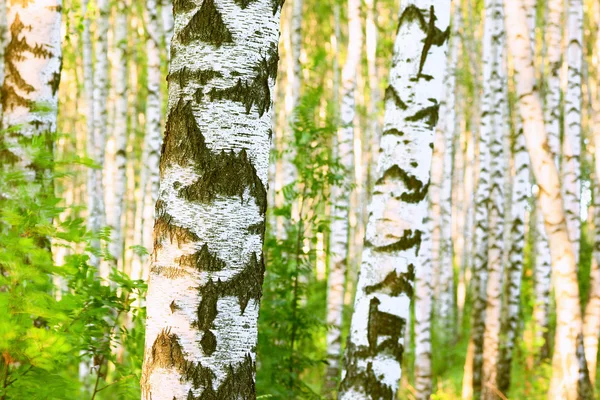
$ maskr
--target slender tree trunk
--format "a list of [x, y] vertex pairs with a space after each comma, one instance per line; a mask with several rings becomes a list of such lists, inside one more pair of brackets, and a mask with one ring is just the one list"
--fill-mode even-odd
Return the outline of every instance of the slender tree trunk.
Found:
[[[32, 156], [30, 148], [20, 143], [20, 139], [47, 138], [46, 142], [50, 143], [50, 135], [56, 132], [58, 103], [57, 93], [60, 80], [61, 66], [61, 12], [62, 2], [58, 0], [32, 0], [25, 2], [12, 1], [6, 5], [6, 22], [9, 30], [3, 59], [5, 75], [1, 93], [2, 105], [2, 129], [16, 129], [10, 134], [3, 134], [1, 139], [7, 148], [3, 150], [2, 164], [14, 164], [23, 170], [26, 176], [32, 183], [33, 193], [40, 192], [41, 179], [45, 178], [46, 169], [40, 167]], [[51, 144], [47, 150], [52, 151]]]
[[[500, 393], [507, 393], [510, 387], [511, 367], [516, 339], [518, 334], [519, 316], [521, 297], [521, 286], [524, 263], [525, 243], [525, 233], [530, 182], [530, 165], [521, 121], [517, 118], [517, 130], [513, 150], [513, 159], [514, 177], [511, 198], [511, 210], [509, 223], [510, 229], [510, 245], [508, 251], [508, 268], [504, 302], [506, 309], [502, 315], [502, 333], [503, 341], [501, 345], [501, 353], [499, 361], [497, 383]], [[525, 6], [533, 54], [535, 54], [535, 23], [536, 0], [525, 0]]]
[[423, 230], [421, 240], [421, 246], [418, 258], [420, 267], [415, 274], [414, 308], [415, 318], [414, 324], [415, 328], [415, 396], [416, 400], [429, 400], [432, 393], [432, 368], [431, 353], [432, 349], [431, 340], [431, 323], [433, 296], [434, 294], [432, 284], [432, 256], [431, 239], [432, 223], [428, 216], [423, 223]]
[[567, 47], [566, 51], [568, 72], [567, 77], [567, 87], [564, 98], [565, 99], [564, 134], [562, 152], [561, 176], [562, 188], [569, 238], [572, 244], [576, 262], [578, 265], [579, 256], [581, 228], [580, 213], [581, 187], [581, 146], [582, 72], [583, 55], [582, 51], [583, 31], [583, 5], [582, 0], [568, 0], [567, 23]]
[[160, 0], [161, 8], [161, 15], [163, 32], [166, 50], [167, 52], [167, 60], [170, 60], [170, 50], [173, 33], [174, 24], [173, 15], [173, 5], [171, 0]]
[[[584, 330], [584, 337], [585, 353], [591, 382], [595, 383], [597, 360], [598, 346], [598, 342], [600, 331], [600, 89], [596, 93], [596, 98], [593, 102], [594, 113], [593, 136], [595, 148], [595, 166], [593, 186], [595, 188], [594, 193], [594, 244], [592, 262], [590, 292], [589, 299], [585, 309]], [[596, 84], [600, 83], [600, 60], [596, 59]], [[596, 43], [597, 55], [600, 56], [600, 39], [596, 38]]]
[[[498, 115], [502, 106], [503, 81], [500, 77], [502, 62], [503, 26], [494, 14], [499, 13], [502, 18], [502, 3], [497, 0], [488, 0], [485, 4], [485, 18], [483, 44], [483, 95], [481, 99], [481, 116], [479, 142], [479, 178], [475, 202], [475, 256], [472, 281], [473, 299], [471, 340], [473, 344], [473, 361], [467, 360], [472, 366], [472, 372], [465, 375], [463, 385], [463, 398], [479, 398], [483, 383], [483, 364], [484, 340], [486, 324], [486, 305], [488, 301], [488, 285], [490, 266], [494, 261], [497, 269], [498, 249], [494, 247], [496, 234], [491, 223], [490, 211], [496, 204], [490, 205], [492, 189], [502, 190], [493, 174], [491, 146], [496, 143], [495, 152], [499, 151], [495, 133], [504, 123]], [[496, 225], [500, 220], [495, 212]], [[500, 37], [500, 43], [494, 42], [496, 37]], [[498, 279], [497, 272], [492, 279]], [[489, 259], [493, 254], [494, 260]]]
[[[3, 84], [5, 75], [5, 70], [4, 59], [5, 49], [8, 42], [8, 35], [9, 31], [7, 23], [7, 0], [0, 0], [0, 84]], [[2, 106], [0, 101], [0, 119], [2, 114]]]
[[340, 368], [341, 338], [341, 329], [344, 294], [344, 284], [348, 259], [349, 237], [349, 215], [352, 178], [354, 170], [353, 151], [355, 108], [356, 75], [361, 56], [361, 51], [363, 39], [360, 12], [361, 0], [348, 0], [348, 51], [346, 61], [342, 70], [342, 94], [340, 110], [340, 126], [334, 146], [334, 150], [340, 163], [344, 168], [344, 180], [338, 185], [332, 187], [331, 194], [330, 269], [329, 267], [327, 298], [327, 323], [330, 327], [327, 336], [327, 357], [328, 367], [326, 373], [325, 391], [330, 392], [337, 386]]
[[553, 363], [553, 375], [550, 395], [551, 399], [593, 399], [593, 389], [590, 383], [583, 349], [582, 322], [575, 256], [568, 235], [561, 193], [558, 173], [547, 141], [540, 98], [537, 92], [532, 58], [532, 54], [525, 11], [520, 0], [507, 0], [506, 16], [509, 47], [513, 55], [515, 68], [516, 93], [519, 99], [519, 111], [523, 122], [525, 136], [533, 170], [540, 189], [540, 203], [543, 214], [551, 250], [554, 288], [557, 301], [557, 320], [556, 345]]
[[255, 399], [255, 356], [258, 310], [264, 271], [262, 247], [264, 237], [269, 153], [271, 136], [273, 87], [277, 72], [280, 2], [265, 0], [226, 2], [222, 0], [205, 0], [201, 3], [176, 1], [174, 5], [175, 27], [170, 65], [168, 115], [160, 167], [161, 193], [156, 205], [155, 241], [149, 285], [145, 356], [142, 377], [142, 398], [149, 400], [232, 399]]
[[488, 199], [489, 237], [487, 257], [488, 275], [486, 289], [486, 303], [483, 348], [482, 381], [482, 398], [488, 400], [499, 399], [497, 376], [497, 369], [500, 357], [501, 299], [504, 276], [504, 228], [505, 218], [504, 211], [506, 175], [507, 168], [504, 142], [509, 134], [508, 122], [507, 86], [505, 60], [505, 51], [504, 8], [502, 0], [489, 0], [485, 2], [486, 18], [486, 25], [492, 25], [486, 30], [491, 36], [484, 36], [483, 58], [488, 62], [487, 69], [484, 65], [484, 97], [490, 97], [490, 101], [484, 106], [482, 116], [482, 135], [489, 135], [491, 186]]
[[439, 102], [442, 95], [450, 12], [450, 1], [417, 0], [403, 3], [400, 10], [400, 17], [385, 104], [386, 108], [377, 177], [372, 200], [350, 331], [346, 351], [339, 399], [372, 398], [393, 400], [400, 380], [405, 326], [409, 314], [415, 271], [419, 268], [418, 255], [423, 233], [423, 220], [427, 212], [427, 186], [430, 176], [433, 136], [438, 117]]
[[115, 32], [116, 56], [113, 64], [116, 69], [115, 76], [115, 90], [116, 94], [114, 132], [115, 142], [115, 160], [116, 170], [114, 186], [115, 190], [113, 210], [113, 219], [110, 224], [112, 228], [112, 237], [110, 247], [110, 253], [116, 265], [123, 267], [123, 225], [125, 209], [125, 195], [127, 184], [126, 168], [127, 160], [127, 123], [128, 101], [127, 80], [128, 76], [127, 43], [127, 32], [128, 20], [127, 16], [128, 2], [120, 1], [117, 5], [117, 12], [115, 22]]
[[[110, 6], [108, 0], [97, 0], [96, 5], [98, 11], [94, 42], [95, 46], [94, 50], [95, 60], [93, 75], [93, 150], [94, 160], [98, 167], [94, 170], [95, 176], [93, 182], [94, 186], [92, 194], [95, 198], [94, 203], [94, 224], [95, 232], [106, 225], [105, 196], [103, 177], [103, 172], [105, 161], [105, 151], [107, 139], [108, 112], [107, 108], [108, 88], [108, 30]], [[98, 260], [100, 277], [108, 277], [110, 271], [108, 263]]]

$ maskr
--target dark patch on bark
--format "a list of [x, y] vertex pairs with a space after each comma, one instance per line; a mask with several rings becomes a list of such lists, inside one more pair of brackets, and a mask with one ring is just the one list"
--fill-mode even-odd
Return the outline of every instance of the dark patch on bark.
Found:
[[190, 70], [186, 67], [177, 70], [169, 73], [167, 77], [167, 81], [172, 82], [177, 82], [180, 87], [186, 87], [190, 81], [194, 82], [198, 82], [202, 85], [204, 85], [213, 79], [217, 78], [221, 78], [224, 76], [221, 72], [213, 70]]
[[217, 343], [216, 336], [210, 330], [206, 330], [200, 342], [202, 348], [204, 353], [209, 356], [213, 354], [216, 349], [217, 345]]
[[16, 13], [15, 18], [10, 28], [11, 38], [10, 42], [6, 46], [4, 58], [5, 66], [5, 78], [1, 93], [2, 97], [2, 105], [3, 109], [11, 109], [16, 106], [31, 107], [32, 105], [30, 101], [18, 93], [16, 89], [26, 93], [30, 93], [34, 91], [34, 87], [30, 85], [20, 73], [15, 63], [24, 59], [26, 52], [30, 53], [36, 58], [51, 58], [54, 54], [39, 44], [32, 45], [28, 43], [22, 33], [32, 27], [24, 25], [20, 18], [19, 13]]
[[178, 341], [178, 335], [171, 333], [169, 329], [164, 329], [157, 336], [152, 346], [151, 353], [151, 362], [149, 368], [151, 370], [155, 368], [174, 368], [180, 371], [184, 371], [186, 363], [182, 348]]
[[400, 199], [405, 202], [410, 203], [417, 203], [425, 199], [428, 191], [429, 183], [423, 184], [419, 179], [402, 169], [396, 164], [395, 164], [386, 170], [381, 178], [377, 180], [376, 185], [386, 184], [388, 180], [393, 181], [400, 179], [405, 185], [407, 190], [400, 194]]
[[400, 136], [404, 136], [404, 132], [397, 130], [399, 129], [393, 128], [392, 128], [385, 130], [382, 134], [383, 136], [390, 135]]
[[219, 89], [213, 88], [207, 93], [211, 101], [227, 99], [233, 101], [242, 103], [245, 107], [248, 114], [254, 104], [257, 108], [258, 112], [260, 118], [271, 106], [271, 94], [269, 80], [275, 80], [277, 73], [277, 67], [279, 58], [276, 45], [272, 45], [265, 56], [262, 56], [259, 62], [254, 68], [256, 75], [251, 81], [239, 79], [235, 86], [223, 89]]
[[396, 241], [390, 244], [382, 246], [373, 246], [373, 244], [369, 242], [366, 243], [367, 245], [375, 247], [379, 251], [387, 252], [396, 251], [403, 251], [411, 248], [416, 246], [416, 254], [418, 255], [420, 248], [422, 237], [422, 232], [418, 230], [404, 230], [402, 237]]
[[266, 226], [264, 221], [248, 226], [247, 231], [251, 234], [259, 234], [262, 236], [264, 235]]
[[210, 252], [206, 243], [204, 244], [200, 250], [192, 254], [179, 257], [176, 261], [180, 266], [186, 266], [198, 269], [200, 271], [219, 271], [226, 268], [226, 263], [220, 259], [217, 255]]
[[203, 0], [200, 10], [193, 16], [189, 22], [179, 33], [178, 37], [182, 44], [188, 44], [193, 41], [198, 40], [214, 45], [218, 47], [225, 43], [230, 43], [233, 41], [231, 32], [224, 23], [221, 13], [216, 9], [215, 0]]
[[215, 389], [213, 383], [214, 375], [209, 369], [204, 367], [200, 364], [190, 365], [186, 373], [186, 379], [192, 382], [194, 388], [203, 388], [202, 394], [197, 397], [193, 396], [191, 390], [188, 394], [188, 400], [255, 400], [256, 394], [254, 376], [255, 364], [252, 360], [250, 354], [246, 354], [243, 361], [235, 366], [229, 365], [227, 371], [227, 375], [220, 385]]
[[266, 189], [256, 172], [255, 168], [244, 149], [237, 153], [232, 150], [228, 152], [214, 153], [206, 146], [205, 139], [196, 122], [190, 102], [181, 101], [172, 109], [168, 117], [161, 161], [161, 174], [168, 165], [173, 163], [184, 166], [193, 163], [199, 176], [198, 180], [190, 185], [179, 189], [179, 195], [190, 201], [195, 201], [207, 203], [213, 201], [217, 195], [242, 197], [246, 189], [254, 197], [262, 215], [266, 212]]
[[391, 271], [384, 279], [384, 280], [377, 284], [368, 286], [364, 289], [367, 294], [375, 292], [383, 293], [395, 297], [405, 292], [411, 299], [413, 296], [413, 284], [415, 277], [415, 268], [413, 264], [409, 264], [407, 272], [405, 272], [396, 274], [395, 271]]
[[62, 57], [61, 59], [61, 66], [59, 69], [59, 71], [52, 74], [52, 78], [48, 81], [49, 86], [50, 85], [52, 92], [53, 95], [56, 95], [57, 92], [60, 84], [61, 75], [60, 71], [62, 68]]
[[[367, 335], [370, 352], [372, 356], [383, 353], [388, 353], [394, 357], [401, 364], [403, 353], [403, 345], [398, 342], [404, 333], [406, 323], [405, 319], [395, 315], [380, 311], [378, 308], [381, 303], [377, 297], [370, 299]], [[389, 338], [384, 340], [381, 344], [377, 344], [380, 336], [389, 336]]]
[[174, 0], [173, 3], [173, 13], [176, 14], [192, 10], [197, 6], [194, 1], [190, 0]]
[[164, 201], [158, 200], [155, 207], [156, 215], [154, 227], [154, 244], [155, 248], [162, 248], [162, 242], [168, 238], [172, 244], [175, 239], [179, 245], [186, 243], [195, 242], [199, 241], [200, 239], [194, 232], [187, 228], [175, 225], [173, 221], [173, 217], [166, 212]]
[[[227, 296], [236, 296], [240, 305], [241, 313], [243, 314], [250, 299], [254, 299], [258, 302], [262, 294], [262, 284], [264, 276], [264, 262], [261, 255], [260, 262], [254, 253], [245, 268], [239, 273], [228, 281], [217, 280], [216, 282], [210, 279], [207, 284], [199, 288], [199, 292], [201, 300], [197, 310], [197, 321], [194, 325], [206, 333], [213, 328], [213, 323], [217, 315], [217, 303], [220, 298]], [[216, 337], [213, 348], [213, 342], [201, 343], [204, 351], [209, 355], [216, 347]]]
[[430, 106], [418, 111], [413, 115], [406, 118], [406, 122], [407, 121], [415, 122], [421, 120], [425, 120], [429, 128], [432, 129], [436, 127], [439, 117], [439, 103], [434, 99], [428, 99], [434, 104]]
[[368, 362], [366, 370], [359, 370], [358, 365], [358, 361], [369, 356], [369, 349], [363, 346], [356, 346], [352, 343], [351, 338], [348, 342], [345, 360], [344, 364], [346, 373], [340, 385], [341, 392], [349, 390], [353, 388], [358, 391], [365, 393], [366, 398], [373, 400], [394, 400], [394, 394], [391, 387], [382, 382], [384, 376], [376, 376], [373, 370], [371, 362]]
[[279, 11], [281, 10], [285, 1], [286, 0], [272, 0], [273, 11], [273, 15], [274, 15]]
[[408, 108], [405, 102], [401, 99], [399, 95], [395, 89], [392, 85], [390, 85], [386, 88], [384, 97], [385, 101], [392, 100], [396, 106], [400, 109], [405, 110]]
[[235, 3], [242, 9], [248, 8], [247, 7], [248, 5], [256, 1], [257, 0], [234, 0]]
[[179, 310], [179, 305], [178, 307], [174, 300], [170, 303], [169, 307], [171, 311], [171, 313], [174, 313], [178, 308]]

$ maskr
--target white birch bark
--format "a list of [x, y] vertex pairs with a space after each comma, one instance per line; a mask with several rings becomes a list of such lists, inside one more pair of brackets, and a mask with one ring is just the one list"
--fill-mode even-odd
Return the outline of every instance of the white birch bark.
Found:
[[281, 3], [268, 0], [205, 0], [200, 4], [190, 1], [177, 1], [174, 5], [174, 32], [170, 67], [168, 113], [160, 171], [160, 195], [156, 205], [155, 241], [147, 302], [146, 344], [142, 380], [142, 398], [155, 400], [226, 399], [256, 399], [254, 378], [258, 311], [264, 270], [262, 250], [265, 221], [269, 152], [270, 148], [273, 88], [277, 70], [277, 46]]
[[490, 109], [483, 109], [482, 120], [482, 136], [485, 123], [490, 135], [490, 162], [491, 184], [488, 201], [489, 235], [487, 258], [488, 276], [486, 288], [486, 303], [484, 330], [482, 376], [482, 399], [498, 399], [497, 368], [500, 356], [501, 298], [504, 279], [504, 224], [505, 180], [507, 168], [504, 142], [509, 134], [507, 110], [508, 106], [507, 102], [505, 52], [504, 8], [502, 0], [489, 0], [485, 2], [486, 18], [485, 25], [491, 25], [490, 36], [484, 36], [483, 57], [490, 59], [487, 71], [490, 75], [483, 74], [484, 96], [491, 96]]
[[[442, 155], [442, 176], [440, 188], [440, 246], [438, 255], [439, 259], [439, 277], [438, 322], [444, 336], [450, 339], [455, 328], [454, 273], [453, 260], [452, 221], [452, 194], [453, 162], [453, 148], [454, 138], [459, 134], [456, 118], [456, 75], [459, 52], [460, 7], [456, 4], [453, 8], [452, 29], [447, 68], [444, 80], [444, 95], [440, 103], [440, 113], [441, 117], [436, 130], [441, 133], [443, 145], [440, 151]], [[437, 166], [432, 163], [432, 175]]]
[[362, 26], [360, 12], [361, 0], [348, 0], [347, 4], [348, 16], [348, 48], [347, 57], [342, 72], [342, 93], [340, 109], [340, 125], [334, 145], [334, 150], [339, 162], [344, 168], [344, 180], [338, 185], [331, 187], [330, 261], [327, 288], [327, 323], [330, 327], [326, 337], [328, 367], [326, 373], [325, 389], [329, 391], [336, 386], [340, 370], [341, 336], [341, 328], [344, 297], [344, 284], [348, 259], [350, 192], [354, 168], [353, 160], [356, 77], [358, 65], [361, 58], [362, 38]]
[[[521, 121], [517, 118], [517, 129], [513, 152], [513, 163], [514, 175], [511, 198], [511, 210], [509, 222], [510, 233], [508, 252], [508, 270], [506, 276], [507, 280], [505, 292], [506, 298], [504, 302], [506, 309], [503, 313], [501, 354], [498, 367], [498, 374], [497, 383], [500, 393], [508, 393], [510, 386], [512, 356], [516, 343], [518, 332], [520, 303], [521, 299], [521, 286], [524, 263], [527, 210], [530, 187], [530, 173], [529, 160]], [[532, 54], [535, 54], [535, 24], [536, 0], [525, 0], [524, 6], [527, 17], [528, 25], [532, 47]]]
[[[594, 241], [592, 262], [590, 291], [589, 298], [585, 311], [584, 326], [584, 342], [586, 359], [591, 382], [595, 382], [597, 362], [598, 346], [598, 342], [600, 331], [600, 90], [596, 90], [596, 99], [593, 99], [594, 120], [593, 127], [593, 135], [595, 150], [595, 166], [593, 186], [594, 186]], [[596, 68], [596, 83], [600, 83], [600, 39], [596, 38], [596, 57], [594, 61]]]
[[482, 388], [483, 351], [486, 315], [487, 291], [489, 268], [488, 258], [490, 254], [490, 248], [493, 243], [490, 237], [491, 230], [490, 219], [490, 206], [492, 186], [492, 162], [491, 147], [494, 136], [494, 130], [498, 128], [496, 124], [498, 109], [496, 102], [498, 98], [496, 91], [502, 92], [501, 82], [493, 76], [497, 74], [501, 59], [501, 54], [496, 53], [500, 50], [493, 39], [496, 35], [500, 35], [502, 43], [502, 25], [494, 18], [494, 14], [503, 5], [494, 0], [485, 2], [485, 20], [483, 36], [483, 74], [482, 78], [483, 92], [481, 99], [481, 116], [479, 137], [478, 184], [475, 199], [475, 248], [473, 268], [472, 290], [473, 294], [472, 327], [471, 335], [473, 360], [469, 360], [472, 370], [469, 374], [465, 374], [463, 385], [463, 398], [479, 398]]
[[553, 156], [548, 147], [540, 98], [536, 90], [535, 73], [525, 11], [520, 0], [506, 0], [506, 16], [509, 47], [513, 55], [515, 70], [516, 93], [519, 99], [519, 112], [523, 122], [527, 146], [530, 155], [532, 168], [540, 189], [540, 203], [549, 240], [552, 262], [554, 291], [557, 301], [556, 347], [553, 362], [553, 374], [549, 398], [570, 400], [575, 399], [591, 399], [593, 395], [583, 351], [582, 320], [575, 258], [568, 234], [560, 187], [558, 172], [554, 162]]
[[[7, 15], [7, 4], [6, 0], [0, 0], [0, 85], [4, 82], [5, 69], [4, 60], [5, 49], [8, 42], [7, 38], [8, 34]], [[2, 105], [0, 101], [0, 119], [2, 112]]]
[[[94, 186], [91, 195], [95, 197], [93, 213], [95, 233], [106, 224], [105, 195], [103, 177], [103, 173], [105, 161], [105, 151], [107, 139], [108, 112], [107, 108], [108, 88], [108, 23], [110, 8], [108, 0], [97, 0], [96, 6], [98, 11], [96, 19], [96, 28], [94, 34], [94, 52], [95, 60], [93, 74], [93, 157], [98, 168], [94, 170], [95, 176], [93, 182]], [[100, 276], [107, 278], [110, 272], [109, 264], [98, 260]]]
[[115, 68], [115, 117], [113, 134], [115, 142], [115, 163], [116, 171], [114, 179], [114, 191], [113, 218], [110, 224], [112, 231], [110, 254], [115, 264], [123, 267], [123, 222], [125, 210], [125, 195], [127, 183], [126, 169], [127, 159], [127, 124], [128, 100], [127, 81], [128, 77], [127, 42], [127, 30], [128, 24], [127, 11], [129, 3], [124, 0], [117, 3], [117, 13], [115, 19], [115, 40], [116, 50], [113, 64]]
[[385, 104], [386, 108], [376, 182], [369, 210], [369, 217], [349, 336], [346, 349], [339, 399], [394, 399], [400, 379], [405, 327], [408, 319], [415, 272], [419, 267], [418, 254], [422, 239], [423, 220], [427, 212], [427, 188], [430, 175], [434, 129], [438, 118], [439, 101], [442, 95], [450, 12], [450, 1], [417, 0], [404, 2], [401, 6], [398, 28]]
[[427, 216], [423, 223], [423, 229], [421, 241], [421, 247], [418, 254], [420, 268], [418, 268], [415, 274], [414, 306], [415, 320], [414, 324], [415, 336], [415, 396], [416, 400], [429, 400], [432, 393], [432, 366], [431, 353], [432, 349], [431, 340], [431, 323], [433, 296], [434, 294], [432, 284], [432, 258], [433, 254], [431, 244], [432, 221]]
[[172, 0], [160, 0], [161, 8], [161, 14], [163, 32], [165, 44], [167, 55], [167, 60], [170, 60], [170, 52], [171, 42], [173, 34], [173, 9]]
[[565, 121], [562, 154], [561, 172], [562, 192], [567, 220], [569, 238], [572, 244], [576, 262], [578, 264], [579, 257], [581, 226], [580, 214], [581, 186], [581, 135], [582, 81], [581, 77], [583, 57], [582, 49], [583, 33], [583, 5], [582, 0], [568, 0], [567, 16], [566, 61], [568, 70], [567, 77], [567, 87], [564, 95], [565, 103]]
[[38, 180], [44, 178], [45, 170], [36, 165], [30, 147], [19, 145], [19, 139], [29, 140], [56, 133], [58, 103], [57, 94], [61, 69], [61, 14], [62, 2], [58, 0], [33, 0], [26, 2], [9, 2], [6, 8], [6, 22], [9, 30], [3, 59], [5, 74], [2, 89], [2, 129], [15, 129], [12, 135], [3, 134], [2, 141], [6, 148], [2, 157], [2, 163], [15, 165], [23, 169], [25, 176], [32, 181], [32, 190], [39, 193], [41, 184]]

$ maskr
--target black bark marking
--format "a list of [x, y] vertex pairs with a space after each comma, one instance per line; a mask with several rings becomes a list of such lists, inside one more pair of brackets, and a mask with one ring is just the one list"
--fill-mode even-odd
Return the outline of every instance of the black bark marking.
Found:
[[154, 244], [155, 248], [162, 248], [162, 242], [168, 238], [172, 244], [175, 239], [179, 245], [186, 243], [195, 242], [199, 241], [200, 239], [194, 232], [189, 229], [175, 225], [173, 221], [173, 217], [166, 212], [164, 201], [158, 200], [155, 207], [156, 217], [154, 227]]
[[171, 311], [172, 314], [177, 310], [179, 309], [179, 305], [178, 307], [174, 300], [170, 303], [169, 307]]
[[404, 136], [404, 132], [397, 130], [399, 129], [393, 128], [392, 128], [385, 130], [382, 134], [383, 136], [390, 135], [400, 136]]
[[151, 353], [151, 361], [149, 365], [149, 369], [152, 370], [156, 368], [174, 368], [182, 372], [185, 368], [186, 362], [181, 345], [179, 344], [178, 337], [176, 334], [170, 332], [170, 329], [163, 329], [156, 338], [152, 346]]
[[387, 102], [388, 100], [392, 100], [396, 106], [400, 109], [405, 110], [408, 108], [405, 102], [401, 99], [399, 95], [395, 89], [392, 85], [390, 85], [385, 89], [384, 101]]
[[[250, 299], [254, 299], [258, 302], [262, 294], [262, 286], [264, 275], [264, 262], [261, 255], [260, 262], [254, 253], [245, 268], [235, 276], [229, 280], [224, 282], [220, 280], [214, 281], [210, 278], [207, 284], [199, 288], [199, 292], [201, 300], [197, 310], [197, 321], [194, 325], [207, 334], [213, 327], [213, 323], [217, 315], [217, 303], [220, 298], [227, 296], [236, 296], [240, 305], [241, 314], [243, 314]], [[204, 352], [209, 355], [216, 349], [216, 337], [213, 344], [210, 340], [200, 342]], [[209, 253], [207, 257], [212, 257]]]
[[213, 79], [217, 78], [221, 78], [224, 76], [221, 72], [213, 70], [190, 70], [186, 67], [177, 70], [169, 73], [167, 77], [167, 81], [172, 82], [177, 82], [180, 87], [186, 87], [190, 81], [198, 82], [202, 85], [204, 85]]
[[256, 172], [255, 168], [244, 149], [237, 153], [232, 150], [228, 152], [214, 153], [206, 146], [205, 139], [196, 122], [190, 102], [184, 103], [181, 99], [168, 116], [161, 160], [161, 174], [167, 166], [173, 163], [184, 166], [192, 163], [200, 177], [196, 182], [179, 189], [179, 195], [190, 201], [194, 201], [206, 203], [213, 201], [217, 195], [242, 197], [248, 188], [250, 195], [254, 197], [262, 215], [266, 212], [266, 189]]
[[195, 397], [191, 391], [188, 394], [187, 400], [254, 400], [256, 397], [254, 376], [255, 364], [252, 360], [250, 354], [246, 354], [242, 362], [234, 366], [230, 364], [227, 370], [227, 375], [220, 385], [215, 389], [213, 384], [214, 374], [208, 369], [199, 364], [189, 366], [186, 372], [186, 380], [191, 381], [194, 388], [203, 388], [203, 392], [199, 397]]
[[[386, 352], [393, 356], [401, 364], [403, 353], [403, 345], [399, 343], [400, 339], [404, 333], [406, 323], [405, 319], [395, 315], [380, 311], [378, 308], [381, 302], [376, 296], [370, 300], [369, 309], [368, 327], [367, 335], [370, 351], [372, 356]], [[388, 336], [389, 338], [384, 340], [381, 344], [377, 344], [380, 336]]]
[[386, 170], [381, 178], [377, 180], [376, 185], [384, 185], [391, 181], [393, 182], [399, 179], [403, 182], [407, 190], [400, 195], [400, 199], [408, 203], [417, 203], [425, 199], [428, 191], [429, 183], [423, 184], [419, 179], [400, 168], [397, 164], [395, 164]]
[[420, 248], [422, 237], [421, 231], [417, 230], [404, 230], [402, 237], [396, 241], [390, 244], [382, 246], [375, 246], [371, 243], [367, 242], [367, 245], [373, 246], [379, 251], [387, 252], [396, 251], [402, 251], [407, 250], [413, 247], [416, 247], [416, 254], [418, 255]]
[[285, 0], [272, 0], [272, 4], [273, 8], [272, 7], [273, 12], [273, 16], [274, 15], [279, 11], [281, 10]]
[[367, 294], [375, 292], [383, 293], [395, 297], [403, 293], [407, 294], [411, 299], [413, 296], [413, 284], [415, 277], [415, 268], [413, 264], [409, 264], [407, 272], [395, 274], [395, 271], [391, 271], [384, 279], [384, 280], [377, 284], [368, 286], [364, 289]]
[[426, 120], [426, 123], [430, 129], [434, 129], [437, 124], [439, 117], [439, 103], [434, 99], [428, 99], [434, 104], [430, 106], [422, 109], [418, 111], [413, 115], [406, 118], [406, 121], [415, 122], [421, 120]]
[[176, 261], [180, 266], [186, 266], [198, 269], [200, 271], [219, 271], [225, 269], [227, 264], [219, 258], [216, 254], [212, 254], [209, 250], [207, 244], [204, 244], [200, 250], [192, 254], [179, 257]]
[[248, 5], [256, 1], [257, 0], [234, 0], [235, 3], [242, 9], [248, 8], [247, 7]]
[[430, 49], [433, 45], [437, 46], [441, 46], [445, 43], [449, 36], [450, 31], [450, 27], [443, 31], [436, 27], [435, 23], [437, 19], [433, 5], [431, 5], [430, 10], [430, 17], [429, 22], [427, 28], [427, 35], [425, 39], [424, 44], [422, 51], [420, 60], [419, 71], [417, 75], [417, 79], [422, 77], [428, 80], [432, 79], [432, 76], [422, 74], [423, 68], [427, 58]]
[[382, 382], [384, 376], [376, 376], [372, 367], [372, 362], [368, 362], [366, 370], [364, 371], [358, 369], [358, 361], [370, 356], [370, 351], [368, 347], [354, 345], [350, 338], [347, 345], [346, 357], [344, 363], [346, 374], [340, 385], [342, 391], [352, 388], [360, 392], [364, 392], [367, 398], [373, 400], [394, 400], [394, 394], [391, 387]]
[[256, 105], [260, 118], [271, 106], [271, 93], [269, 79], [275, 80], [277, 73], [277, 67], [279, 58], [276, 45], [272, 45], [269, 49], [266, 56], [262, 56], [259, 62], [254, 68], [256, 75], [251, 81], [243, 81], [239, 78], [236, 85], [225, 89], [219, 89], [213, 88], [207, 93], [211, 101], [227, 99], [233, 101], [242, 103], [246, 109], [246, 113], [249, 113], [253, 105]]
[[200, 10], [193, 16], [189, 22], [179, 33], [178, 37], [182, 44], [187, 44], [193, 41], [198, 40], [214, 45], [218, 47], [225, 43], [229, 43], [233, 42], [232, 34], [224, 23], [221, 13], [216, 9], [215, 0], [203, 0]]
[[173, 13], [176, 14], [192, 10], [196, 7], [196, 4], [191, 0], [174, 0], [173, 3]]
[[24, 59], [25, 57], [24, 53], [29, 52], [36, 58], [42, 58], [47, 59], [52, 57], [53, 53], [42, 46], [38, 44], [30, 45], [22, 35], [23, 31], [30, 30], [31, 26], [24, 25], [20, 18], [19, 13], [16, 13], [15, 18], [10, 28], [11, 36], [11, 40], [6, 46], [4, 59], [5, 65], [5, 78], [1, 93], [3, 109], [13, 109], [15, 106], [32, 107], [32, 102], [19, 94], [16, 89], [26, 93], [30, 93], [34, 91], [34, 87], [30, 85], [20, 73], [15, 63]]

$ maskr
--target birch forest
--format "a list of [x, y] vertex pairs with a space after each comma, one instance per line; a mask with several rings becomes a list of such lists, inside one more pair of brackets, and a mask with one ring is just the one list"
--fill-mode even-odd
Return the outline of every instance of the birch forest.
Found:
[[600, 0], [0, 0], [0, 400], [587, 400], [600, 399]]

